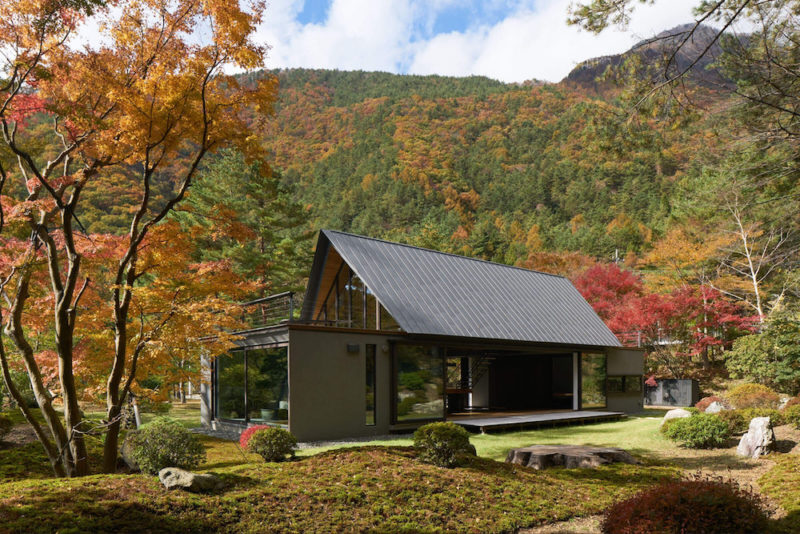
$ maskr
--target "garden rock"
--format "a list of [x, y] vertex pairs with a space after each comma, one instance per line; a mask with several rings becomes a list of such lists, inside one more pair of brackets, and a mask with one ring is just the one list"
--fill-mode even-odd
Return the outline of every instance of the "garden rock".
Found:
[[743, 435], [737, 448], [737, 454], [740, 456], [755, 458], [768, 454], [774, 448], [775, 440], [774, 432], [769, 417], [756, 417], [751, 420], [748, 432]]
[[132, 441], [136, 431], [129, 431], [124, 440], [120, 450], [120, 456], [130, 471], [135, 472], [139, 472], [141, 469], [133, 457], [132, 453], [133, 449]]
[[718, 401], [714, 401], [706, 408], [705, 413], [710, 414], [715, 414], [720, 412], [726, 410], [724, 405]]
[[167, 490], [180, 489], [196, 493], [203, 493], [219, 489], [222, 485], [221, 481], [215, 475], [207, 474], [199, 474], [173, 467], [169, 467], [161, 470], [158, 475], [161, 482]]
[[594, 468], [604, 464], [617, 463], [636, 464], [640, 463], [627, 452], [618, 448], [560, 445], [534, 445], [529, 447], [510, 449], [505, 462], [527, 466], [538, 470], [550, 467], [582, 468]]
[[691, 412], [681, 408], [673, 409], [667, 412], [662, 420], [661, 425], [662, 426], [669, 420], [673, 419], [682, 418], [686, 418], [691, 417]]

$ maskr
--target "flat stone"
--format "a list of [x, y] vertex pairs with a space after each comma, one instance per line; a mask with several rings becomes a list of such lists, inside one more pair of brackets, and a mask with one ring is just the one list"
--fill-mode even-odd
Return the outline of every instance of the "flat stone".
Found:
[[527, 447], [510, 449], [505, 462], [522, 465], [536, 469], [544, 469], [550, 467], [585, 468], [593, 468], [612, 463], [640, 464], [640, 463], [627, 452], [620, 448], [561, 445], [535, 445]]
[[771, 422], [769, 417], [755, 417], [750, 422], [748, 432], [743, 435], [737, 447], [737, 455], [756, 459], [761, 456], [769, 454], [775, 446], [775, 437]]
[[686, 418], [691, 417], [692, 413], [687, 410], [681, 408], [673, 409], [668, 411], [664, 416], [660, 425], [663, 426], [668, 420], [680, 418]]
[[180, 489], [196, 493], [202, 493], [219, 489], [222, 485], [221, 481], [215, 475], [207, 474], [199, 474], [174, 467], [169, 467], [161, 470], [158, 475], [161, 482], [167, 490]]

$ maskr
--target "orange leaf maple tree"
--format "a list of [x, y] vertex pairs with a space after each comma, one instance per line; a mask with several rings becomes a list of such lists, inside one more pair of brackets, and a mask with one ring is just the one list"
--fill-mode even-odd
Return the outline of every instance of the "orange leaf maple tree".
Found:
[[[254, 133], [275, 100], [277, 88], [272, 76], [242, 83], [230, 72], [261, 67], [267, 50], [252, 39], [264, 11], [264, 2], [219, 0], [0, 0], [0, 45], [4, 52], [0, 65], [0, 132], [4, 146], [0, 158], [0, 293], [0, 316], [5, 336], [0, 339], [0, 360], [4, 382], [42, 443], [56, 476], [79, 476], [90, 472], [84, 434], [90, 429], [78, 406], [84, 388], [98, 388], [107, 406], [102, 470], [110, 473], [116, 469], [121, 410], [133, 389], [138, 368], [157, 365], [175, 351], [196, 348], [202, 335], [212, 333], [211, 323], [224, 325], [231, 304], [218, 296], [221, 286], [237, 288], [224, 264], [189, 264], [191, 243], [167, 222], [169, 214], [185, 196], [205, 155], [230, 145], [252, 160], [262, 155]], [[79, 220], [81, 193], [86, 187], [117, 187], [120, 170], [137, 176], [129, 228], [125, 236], [86, 235]], [[45, 424], [41, 425], [26, 406], [10, 375], [10, 350], [20, 355]], [[59, 148], [42, 150], [39, 138], [26, 132], [26, 120], [35, 117], [52, 123], [49, 132]], [[155, 185], [171, 183], [166, 199], [153, 193]], [[31, 336], [51, 339], [47, 350], [41, 351]], [[223, 333], [213, 341], [221, 346], [231, 341]], [[63, 415], [54, 408], [54, 400], [63, 404]], [[92, 44], [81, 37], [91, 31]]]

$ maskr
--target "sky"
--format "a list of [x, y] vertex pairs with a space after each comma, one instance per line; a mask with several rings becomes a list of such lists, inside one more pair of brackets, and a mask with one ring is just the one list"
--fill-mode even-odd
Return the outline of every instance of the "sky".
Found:
[[627, 30], [611, 27], [598, 36], [566, 25], [570, 0], [269, 0], [264, 22], [259, 29], [258, 40], [271, 46], [266, 68], [288, 68], [297, 67], [461, 76], [481, 75], [507, 82], [520, 82], [533, 79], [556, 82], [565, 76], [581, 61], [594, 57], [623, 52], [639, 41], [653, 36], [662, 31], [693, 20], [692, 9], [699, 0], [659, 0], [653, 5], [637, 5]]

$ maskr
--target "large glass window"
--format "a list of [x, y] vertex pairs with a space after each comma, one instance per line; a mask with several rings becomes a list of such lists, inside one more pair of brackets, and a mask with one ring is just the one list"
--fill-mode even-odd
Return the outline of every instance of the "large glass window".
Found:
[[217, 417], [225, 419], [244, 420], [246, 415], [245, 404], [245, 374], [244, 351], [240, 350], [218, 357], [215, 363], [217, 375], [216, 402], [216, 409]]
[[603, 408], [607, 406], [606, 399], [606, 355], [601, 353], [583, 353], [581, 361], [581, 405], [583, 409], [596, 408]]
[[350, 289], [351, 299], [351, 326], [354, 328], [366, 328], [364, 311], [365, 303], [365, 298], [364, 285], [360, 278], [353, 272], [351, 279]]
[[396, 331], [400, 330], [400, 326], [384, 307], [380, 305], [380, 330]]
[[216, 368], [216, 418], [250, 422], [288, 424], [288, 349], [284, 347], [232, 351], [232, 353], [218, 357], [215, 364]]
[[439, 347], [397, 344], [395, 348], [395, 379], [396, 389], [395, 408], [396, 420], [399, 422], [432, 419], [440, 419], [444, 417], [444, 366]]
[[375, 296], [370, 289], [365, 286], [364, 289], [366, 294], [365, 317], [365, 328], [374, 330], [377, 329], [377, 323], [376, 321], [377, 313], [376, 309], [377, 303]]
[[246, 351], [247, 365], [247, 399], [249, 420], [256, 422], [275, 422], [288, 425], [288, 374], [287, 347], [250, 350]]
[[366, 351], [365, 380], [365, 425], [372, 426], [376, 424], [376, 406], [375, 399], [376, 377], [376, 345], [372, 344], [366, 344]]

